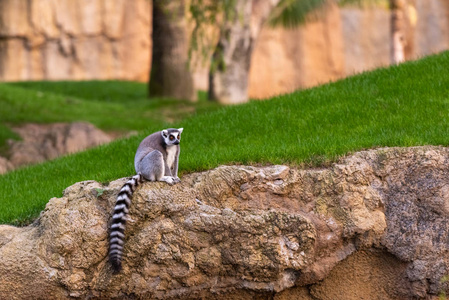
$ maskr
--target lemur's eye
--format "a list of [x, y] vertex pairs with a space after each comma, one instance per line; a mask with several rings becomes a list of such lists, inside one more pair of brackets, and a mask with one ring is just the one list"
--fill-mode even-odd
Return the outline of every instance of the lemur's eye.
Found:
[[174, 139], [174, 136], [172, 135], [170, 135], [169, 139], [172, 140]]
[[180, 135], [179, 136], [178, 134], [177, 139], [180, 140]]

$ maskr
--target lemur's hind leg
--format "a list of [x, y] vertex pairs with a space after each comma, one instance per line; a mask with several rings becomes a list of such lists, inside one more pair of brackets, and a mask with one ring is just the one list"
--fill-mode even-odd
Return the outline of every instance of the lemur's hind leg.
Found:
[[137, 173], [141, 173], [143, 177], [147, 180], [152, 181], [159, 181], [164, 174], [165, 167], [164, 165], [163, 156], [161, 152], [157, 150], [153, 150], [144, 157], [139, 163], [137, 167]]
[[157, 150], [153, 150], [153, 151], [147, 154], [139, 163], [137, 172], [140, 172], [144, 178], [150, 181], [163, 181], [169, 184], [173, 184], [173, 178], [170, 176], [165, 176], [165, 166], [163, 156], [161, 152]]

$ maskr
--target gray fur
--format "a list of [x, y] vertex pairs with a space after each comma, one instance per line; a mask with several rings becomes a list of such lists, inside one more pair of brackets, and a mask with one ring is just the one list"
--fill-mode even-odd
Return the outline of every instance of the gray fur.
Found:
[[124, 233], [127, 216], [131, 202], [132, 195], [139, 184], [145, 179], [151, 181], [162, 181], [173, 184], [181, 181], [177, 175], [180, 149], [179, 144], [180, 138], [183, 128], [176, 129], [170, 128], [151, 134], [142, 141], [136, 152], [134, 164], [137, 174], [125, 183], [118, 194], [111, 222], [109, 238], [109, 259], [113, 268], [114, 272], [119, 272], [121, 268], [122, 251], [125, 237]]
[[[172, 184], [180, 181], [177, 174], [180, 149], [178, 135], [179, 137], [183, 130], [182, 128], [176, 129], [171, 128], [165, 130], [153, 133], [144, 139], [139, 146], [136, 153], [134, 163], [136, 172], [141, 174], [146, 180], [153, 181], [164, 181], [170, 184]], [[175, 151], [174, 159], [172, 164], [168, 166], [168, 156], [171, 151]], [[174, 136], [173, 141], [170, 141], [170, 136]]]

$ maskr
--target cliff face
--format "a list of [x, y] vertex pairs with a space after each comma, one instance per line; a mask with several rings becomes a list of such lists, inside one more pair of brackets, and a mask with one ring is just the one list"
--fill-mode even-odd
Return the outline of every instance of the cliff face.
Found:
[[78, 80], [103, 79], [148, 80], [151, 54], [151, 1], [143, 0], [128, 1], [122, 0], [111, 1], [105, 0], [94, 0], [81, 2], [68, 0], [47, 0], [31, 1], [1, 0], [0, 5], [0, 81], [36, 80]]
[[449, 149], [440, 147], [417, 147], [413, 148], [389, 148], [358, 152], [325, 169], [297, 169], [286, 166], [253, 167], [247, 166], [223, 166], [213, 170], [183, 176], [182, 183], [172, 186], [161, 183], [144, 183], [135, 193], [127, 226], [123, 268], [120, 274], [113, 276], [107, 260], [107, 229], [117, 192], [126, 179], [121, 179], [105, 185], [92, 181], [80, 182], [66, 189], [62, 198], [52, 198], [37, 221], [28, 227], [20, 228], [4, 225], [0, 227], [0, 298], [10, 298], [12, 294], [19, 299], [80, 298], [205, 298], [222, 299], [269, 297], [277, 299], [398, 299], [423, 298], [449, 291], [446, 278], [449, 273], [449, 180]]
[[[358, 7], [338, 7], [334, 5], [328, 5], [317, 20], [313, 20], [296, 29], [272, 28], [265, 26], [255, 48], [251, 63], [249, 95], [255, 98], [262, 98], [321, 84], [351, 75], [390, 64], [391, 30], [391, 12], [385, 7], [373, 7], [362, 9]], [[416, 59], [420, 57], [449, 49], [449, 2], [442, 0], [415, 0], [413, 6], [407, 6], [407, 12], [408, 18], [412, 18], [414, 24], [406, 33], [408, 37], [406, 47], [414, 50], [406, 54], [406, 59]]]

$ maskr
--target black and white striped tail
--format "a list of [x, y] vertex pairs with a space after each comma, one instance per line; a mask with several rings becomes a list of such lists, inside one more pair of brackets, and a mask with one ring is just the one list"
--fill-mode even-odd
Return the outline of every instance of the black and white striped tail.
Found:
[[137, 187], [144, 179], [140, 173], [134, 176], [124, 184], [118, 194], [110, 227], [109, 242], [109, 260], [115, 273], [119, 272], [121, 269], [121, 261], [123, 252], [123, 248], [125, 236], [124, 234], [126, 222], [126, 217], [128, 213], [132, 198], [133, 193]]

